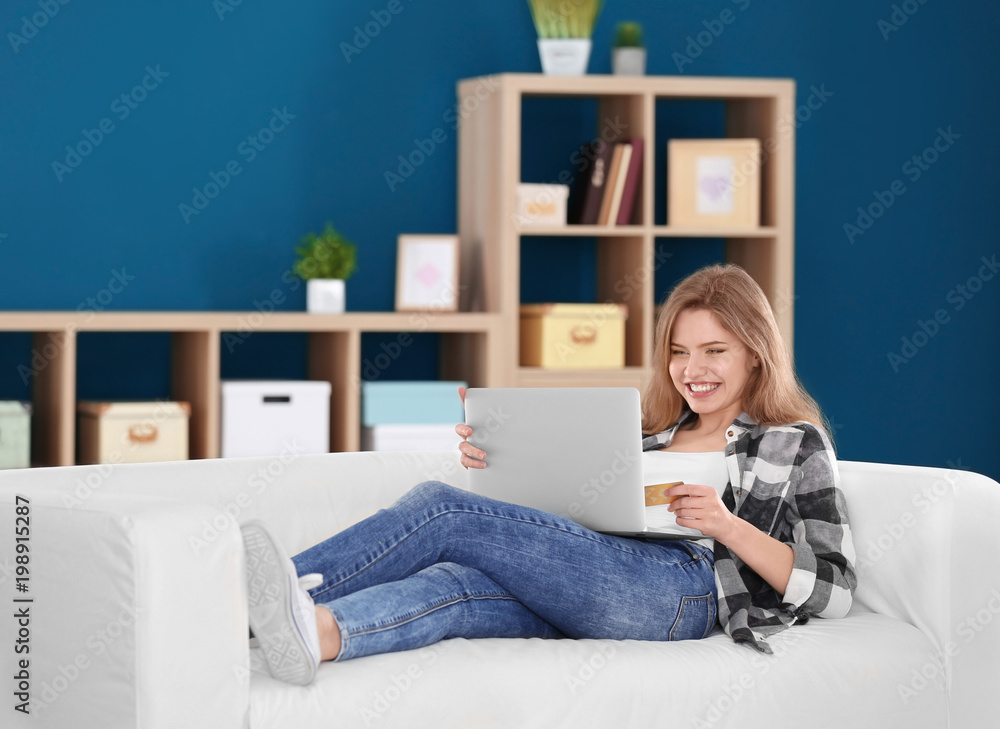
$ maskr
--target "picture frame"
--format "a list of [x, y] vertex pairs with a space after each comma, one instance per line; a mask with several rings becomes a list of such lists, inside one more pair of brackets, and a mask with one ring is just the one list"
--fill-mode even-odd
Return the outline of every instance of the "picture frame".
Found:
[[760, 226], [761, 146], [759, 139], [728, 139], [674, 139], [668, 141], [667, 163], [668, 175], [667, 224], [671, 226], [705, 229], [755, 228]]
[[400, 311], [424, 311], [430, 309], [436, 311], [453, 312], [458, 310], [459, 298], [459, 238], [456, 234], [426, 235], [405, 234], [398, 236], [395, 310]]

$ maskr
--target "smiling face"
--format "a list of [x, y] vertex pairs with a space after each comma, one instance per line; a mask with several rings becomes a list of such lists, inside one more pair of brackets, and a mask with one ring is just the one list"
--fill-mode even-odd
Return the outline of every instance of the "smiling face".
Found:
[[753, 369], [759, 365], [759, 359], [748, 351], [731, 332], [723, 328], [714, 314], [706, 309], [685, 309], [678, 314], [674, 322], [670, 344], [669, 372], [673, 383], [692, 411], [700, 415], [717, 413], [729, 422], [743, 411], [743, 394]]

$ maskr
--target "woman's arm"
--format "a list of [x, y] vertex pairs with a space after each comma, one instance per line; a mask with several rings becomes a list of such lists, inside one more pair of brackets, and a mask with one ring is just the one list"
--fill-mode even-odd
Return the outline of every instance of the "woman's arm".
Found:
[[768, 535], [748, 522], [730, 512], [722, 501], [716, 489], [710, 486], [694, 484], [681, 484], [670, 489], [670, 495], [679, 497], [670, 504], [669, 510], [675, 513], [679, 525], [692, 527], [726, 546], [780, 594], [784, 594], [793, 569], [794, 553], [790, 546]]

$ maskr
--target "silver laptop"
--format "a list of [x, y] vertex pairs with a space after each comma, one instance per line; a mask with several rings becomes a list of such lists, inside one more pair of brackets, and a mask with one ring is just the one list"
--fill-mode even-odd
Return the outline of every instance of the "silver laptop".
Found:
[[473, 388], [466, 391], [466, 421], [475, 431], [469, 441], [486, 452], [486, 469], [468, 469], [469, 490], [485, 496], [565, 516], [595, 531], [632, 536], [678, 538], [647, 530], [641, 448], [641, 412], [639, 391], [626, 387], [596, 388]]

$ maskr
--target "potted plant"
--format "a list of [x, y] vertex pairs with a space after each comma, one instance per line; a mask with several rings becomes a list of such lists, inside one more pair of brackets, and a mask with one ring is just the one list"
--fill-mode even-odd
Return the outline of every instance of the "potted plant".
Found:
[[544, 73], [551, 75], [585, 75], [592, 45], [591, 38], [595, 22], [603, 4], [603, 0], [528, 0], [537, 33], [539, 52]]
[[613, 73], [617, 75], [644, 75], [646, 66], [646, 50], [643, 43], [643, 30], [641, 24], [634, 22], [621, 22], [616, 26], [616, 30], [612, 58]]
[[295, 250], [300, 255], [293, 267], [294, 273], [307, 282], [307, 311], [311, 313], [343, 313], [345, 309], [345, 280], [351, 276], [356, 267], [356, 246], [335, 230], [331, 223], [327, 223], [325, 228], [320, 236], [311, 232], [304, 236]]

